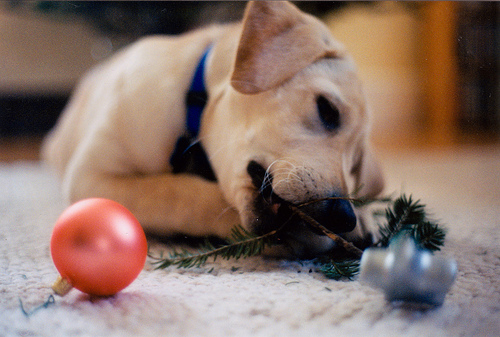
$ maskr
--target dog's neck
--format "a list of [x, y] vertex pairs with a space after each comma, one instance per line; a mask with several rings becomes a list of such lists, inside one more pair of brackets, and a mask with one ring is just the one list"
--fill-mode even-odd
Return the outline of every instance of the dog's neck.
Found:
[[186, 96], [187, 115], [186, 118], [186, 133], [178, 139], [174, 152], [171, 156], [170, 161], [174, 173], [190, 173], [198, 175], [210, 180], [216, 181], [216, 179], [205, 152], [201, 144], [197, 139], [200, 127], [201, 117], [204, 108], [208, 99], [205, 83], [205, 70], [207, 57], [211, 50], [210, 46], [202, 56], [197, 67], [189, 90]]

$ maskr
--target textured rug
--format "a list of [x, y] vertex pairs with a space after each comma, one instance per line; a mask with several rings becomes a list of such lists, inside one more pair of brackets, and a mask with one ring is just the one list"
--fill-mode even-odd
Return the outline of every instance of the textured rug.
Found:
[[[94, 299], [74, 289], [67, 296], [47, 302], [51, 293], [50, 286], [57, 274], [50, 257], [49, 246], [52, 225], [65, 206], [60, 196], [58, 182], [50, 172], [36, 161], [0, 165], [0, 336], [335, 336], [498, 336], [500, 329], [500, 148], [481, 148], [438, 152], [394, 152], [382, 155], [389, 185], [388, 192], [406, 192], [420, 198], [448, 229], [447, 240], [441, 254], [456, 259], [459, 267], [458, 276], [442, 306], [426, 310], [386, 303], [382, 293], [356, 281], [334, 281], [326, 279], [309, 265], [292, 262], [253, 258], [240, 261], [218, 261], [199, 269], [181, 270], [174, 268], [154, 271], [149, 262], [136, 281], [120, 293], [110, 298]], [[157, 243], [155, 250], [166, 249]]]

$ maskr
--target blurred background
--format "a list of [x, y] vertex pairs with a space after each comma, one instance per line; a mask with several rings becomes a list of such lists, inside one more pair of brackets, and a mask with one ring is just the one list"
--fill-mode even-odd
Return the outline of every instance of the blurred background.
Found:
[[[500, 131], [499, 30], [500, 2], [318, 2], [295, 2], [300, 8], [317, 16], [329, 26], [336, 37], [347, 46], [357, 63], [373, 113], [373, 140], [379, 149], [447, 148], [470, 144], [498, 144]], [[15, 1], [0, 1], [0, 160], [37, 159], [40, 140], [56, 121], [78, 79], [87, 69], [104, 60], [121, 48], [145, 35], [162, 33], [177, 34], [214, 22], [236, 21], [242, 17], [245, 2], [169, 2]]]

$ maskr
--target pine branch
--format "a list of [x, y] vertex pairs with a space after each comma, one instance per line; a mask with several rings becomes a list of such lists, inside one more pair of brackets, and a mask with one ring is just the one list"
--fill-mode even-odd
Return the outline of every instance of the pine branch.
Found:
[[360, 260], [354, 259], [348, 259], [344, 260], [319, 258], [315, 262], [319, 267], [320, 272], [326, 277], [330, 279], [339, 280], [345, 278], [352, 280], [359, 272]]
[[[397, 235], [403, 232], [414, 238], [418, 246], [433, 251], [439, 250], [444, 243], [446, 231], [437, 224], [427, 219], [424, 205], [403, 194], [393, 202], [391, 207], [386, 208], [385, 215], [387, 223], [378, 227], [381, 237], [373, 246], [387, 247], [392, 239]], [[171, 253], [168, 258], [149, 256], [157, 261], [152, 263], [157, 265], [156, 269], [164, 268], [175, 265], [179, 268], [201, 267], [211, 258], [215, 261], [219, 257], [226, 259], [239, 259], [262, 254], [265, 248], [278, 243], [277, 238], [286, 225], [286, 223], [280, 228], [260, 236], [253, 235], [240, 226], [234, 228], [228, 244], [219, 247], [215, 247], [207, 241], [196, 253], [189, 252], [185, 249]], [[362, 251], [341, 237], [331, 232], [299, 208], [307, 204], [295, 205], [287, 203], [286, 205], [290, 210], [313, 228], [320, 231], [337, 243], [336, 251], [331, 251], [322, 256], [318, 257], [312, 261], [318, 265], [320, 270], [326, 277], [337, 280], [344, 278], [351, 280], [359, 273], [359, 265]], [[359, 206], [378, 201], [347, 198], [352, 202], [357, 202]], [[374, 211], [373, 217], [381, 216], [378, 211]], [[319, 202], [326, 199], [319, 199], [311, 202]], [[380, 199], [381, 202], [387, 202], [387, 199]]]
[[232, 235], [228, 244], [219, 247], [215, 247], [207, 240], [197, 253], [191, 253], [184, 249], [180, 252], [173, 251], [168, 258], [149, 256], [158, 261], [152, 263], [157, 265], [156, 269], [162, 269], [170, 266], [175, 265], [179, 268], [184, 268], [199, 267], [205, 264], [209, 258], [213, 258], [213, 262], [219, 257], [228, 260], [232, 258], [237, 259], [260, 255], [266, 247], [274, 244], [274, 237], [279, 230], [275, 230], [260, 236], [255, 236], [250, 233], [240, 226], [238, 226], [232, 229]]
[[378, 246], [387, 247], [391, 239], [396, 235], [402, 231], [411, 229], [412, 226], [421, 223], [425, 221], [426, 215], [423, 204], [422, 206], [419, 200], [415, 201], [412, 200], [412, 196], [408, 197], [404, 194], [394, 201], [392, 209], [388, 208], [386, 212], [387, 225], [379, 225], [379, 233], [381, 237], [379, 241], [374, 244], [374, 246]]
[[382, 238], [373, 246], [387, 247], [394, 236], [402, 232], [406, 231], [409, 236], [414, 238], [417, 246], [433, 251], [440, 250], [440, 247], [444, 245], [446, 231], [438, 224], [427, 219], [427, 215], [425, 211], [425, 206], [421, 204], [419, 200], [413, 201], [411, 196], [407, 198], [404, 194], [394, 201], [393, 207], [386, 210], [387, 225], [380, 225], [379, 232]]
[[413, 228], [413, 236], [418, 246], [427, 249], [431, 251], [437, 251], [441, 249], [441, 245], [443, 247], [446, 234], [446, 230], [438, 226], [440, 225], [427, 221]]

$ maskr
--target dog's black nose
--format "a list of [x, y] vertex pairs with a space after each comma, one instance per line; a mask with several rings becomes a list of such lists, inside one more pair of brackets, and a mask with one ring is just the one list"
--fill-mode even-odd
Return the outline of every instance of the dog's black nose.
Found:
[[335, 195], [332, 195], [332, 197], [316, 203], [311, 203], [308, 205], [303, 207], [302, 210], [311, 216], [323, 226], [335, 233], [346, 233], [352, 231], [356, 225], [356, 216], [350, 202]]

